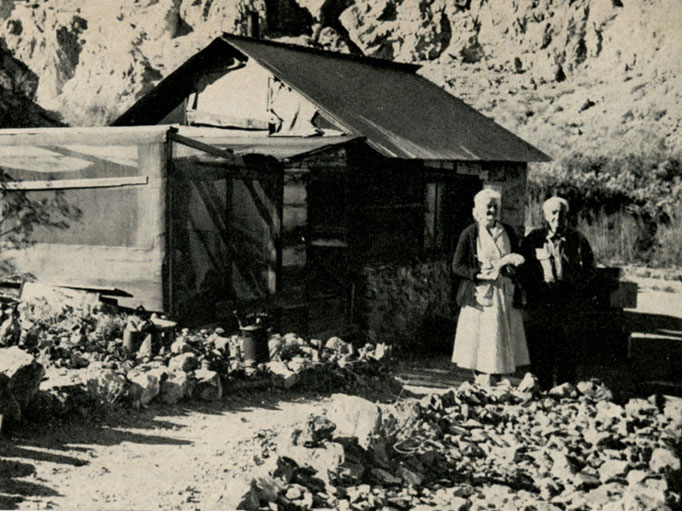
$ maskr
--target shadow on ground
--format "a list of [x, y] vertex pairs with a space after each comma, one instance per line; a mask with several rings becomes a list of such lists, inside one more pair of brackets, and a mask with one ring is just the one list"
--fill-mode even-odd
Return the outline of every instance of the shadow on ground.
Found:
[[[36, 454], [30, 450], [18, 447], [5, 439], [0, 439], [0, 509], [16, 509], [28, 497], [50, 497], [61, 496], [58, 491], [40, 483], [20, 479], [34, 476], [36, 470], [34, 465], [24, 460], [36, 460]], [[64, 462], [70, 464], [82, 464], [76, 458], [56, 456], [54, 462]], [[17, 457], [25, 461], [16, 461]]]

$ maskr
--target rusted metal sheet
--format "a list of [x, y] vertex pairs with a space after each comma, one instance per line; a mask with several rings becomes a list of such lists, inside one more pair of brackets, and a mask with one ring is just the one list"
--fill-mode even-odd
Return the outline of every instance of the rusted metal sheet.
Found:
[[369, 144], [385, 156], [409, 159], [511, 161], [546, 161], [549, 157], [442, 89], [415, 73], [416, 67], [354, 57], [344, 57], [305, 48], [254, 40], [226, 34], [223, 39], [246, 56], [254, 59], [317, 106], [331, 118], [336, 120], [351, 133], [366, 136]]

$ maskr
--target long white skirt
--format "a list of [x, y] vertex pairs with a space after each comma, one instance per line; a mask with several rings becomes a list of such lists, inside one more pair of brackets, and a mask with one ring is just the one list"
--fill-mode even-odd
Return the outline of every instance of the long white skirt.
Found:
[[492, 374], [507, 374], [515, 372], [516, 367], [530, 364], [521, 311], [513, 307], [513, 284], [505, 277], [499, 277], [496, 281], [477, 286], [477, 294], [487, 294], [488, 306], [463, 306], [460, 312], [455, 338], [452, 362], [461, 367]]

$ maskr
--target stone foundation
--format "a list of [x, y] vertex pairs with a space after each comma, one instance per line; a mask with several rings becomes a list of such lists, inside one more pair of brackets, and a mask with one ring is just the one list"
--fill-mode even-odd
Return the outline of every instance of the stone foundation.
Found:
[[357, 295], [358, 322], [372, 342], [386, 342], [400, 348], [422, 350], [429, 339], [424, 339], [425, 332], [429, 332], [429, 325], [439, 318], [452, 318], [451, 295], [451, 279], [448, 261], [443, 260], [410, 264], [384, 264], [365, 267], [362, 271], [362, 284]]

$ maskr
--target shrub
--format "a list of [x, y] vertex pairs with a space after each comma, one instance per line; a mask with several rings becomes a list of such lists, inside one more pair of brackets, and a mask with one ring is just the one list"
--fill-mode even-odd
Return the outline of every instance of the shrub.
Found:
[[532, 166], [529, 175], [526, 223], [528, 227], [540, 225], [542, 221], [541, 203], [549, 196], [558, 195], [566, 198], [571, 206], [570, 222], [579, 227], [589, 238], [600, 261], [632, 263], [640, 262], [667, 266], [680, 264], [679, 248], [682, 229], [679, 210], [682, 205], [682, 156], [659, 148], [646, 153], [634, 153], [611, 156], [573, 154], [559, 161]]

